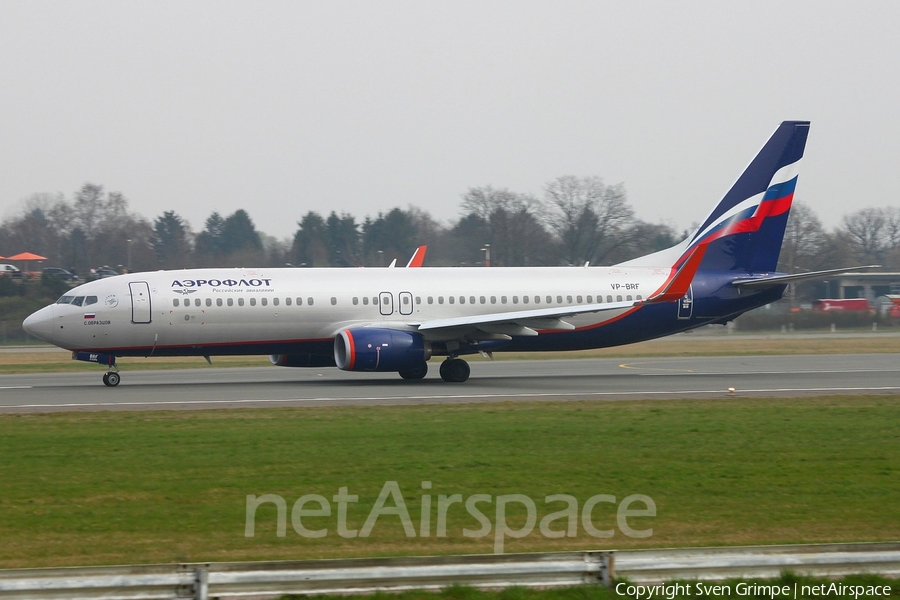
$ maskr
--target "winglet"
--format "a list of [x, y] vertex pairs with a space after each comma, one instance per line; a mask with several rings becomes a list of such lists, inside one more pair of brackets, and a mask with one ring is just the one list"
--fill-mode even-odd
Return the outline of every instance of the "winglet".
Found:
[[660, 291], [648, 298], [646, 302], [664, 302], [675, 301], [685, 296], [696, 273], [703, 259], [707, 247], [704, 243], [694, 247], [687, 258]]
[[408, 268], [417, 268], [423, 266], [427, 246], [423, 245], [418, 247], [414, 253], [406, 266]]

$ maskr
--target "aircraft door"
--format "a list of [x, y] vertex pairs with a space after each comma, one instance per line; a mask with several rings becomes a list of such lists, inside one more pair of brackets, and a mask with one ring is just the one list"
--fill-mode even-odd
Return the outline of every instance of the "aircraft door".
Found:
[[684, 297], [679, 300], [678, 307], [678, 313], [677, 318], [681, 320], [689, 320], [692, 316], [693, 298], [692, 285], [690, 285], [688, 290]]
[[130, 282], [129, 287], [131, 292], [132, 306], [132, 323], [138, 323], [142, 324], [151, 322], [151, 306], [149, 286], [147, 282]]
[[381, 315], [385, 316], [389, 316], [393, 314], [394, 310], [393, 303], [393, 297], [391, 293], [387, 292], [381, 292], [379, 295], [379, 306]]
[[399, 303], [399, 311], [401, 315], [411, 315], [413, 311], [413, 300], [411, 292], [401, 292], [398, 297]]

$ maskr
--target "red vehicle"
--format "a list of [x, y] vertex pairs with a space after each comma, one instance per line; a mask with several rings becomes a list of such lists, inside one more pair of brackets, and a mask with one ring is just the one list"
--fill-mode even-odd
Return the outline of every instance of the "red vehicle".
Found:
[[813, 301], [812, 310], [821, 312], [836, 311], [870, 311], [871, 307], [868, 301], [864, 298], [856, 298], [852, 299], [822, 299]]

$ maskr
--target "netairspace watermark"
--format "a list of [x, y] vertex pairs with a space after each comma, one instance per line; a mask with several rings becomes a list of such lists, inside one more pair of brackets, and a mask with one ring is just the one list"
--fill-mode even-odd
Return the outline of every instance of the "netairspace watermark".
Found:
[[671, 600], [693, 596], [706, 597], [768, 597], [773, 600], [780, 599], [791, 599], [815, 597], [841, 597], [858, 599], [862, 597], [880, 597], [891, 596], [891, 586], [883, 585], [849, 585], [836, 582], [811, 585], [800, 584], [796, 582], [792, 584], [761, 584], [757, 583], [715, 584], [695, 582], [652, 585], [638, 585], [626, 583], [618, 583], [615, 588], [616, 594], [639, 600]]
[[[523, 494], [492, 495], [488, 494], [473, 494], [464, 499], [461, 494], [437, 495], [436, 499], [429, 493], [421, 495], [418, 531], [414, 524], [397, 481], [386, 481], [360, 530], [349, 529], [347, 524], [348, 506], [359, 501], [358, 495], [350, 494], [348, 487], [341, 487], [331, 501], [319, 494], [305, 494], [294, 502], [290, 514], [291, 525], [298, 535], [309, 538], [324, 538], [330, 533], [328, 528], [309, 530], [302, 521], [307, 517], [329, 517], [333, 516], [332, 501], [336, 506], [336, 534], [342, 538], [365, 538], [370, 536], [380, 517], [398, 517], [407, 537], [448, 537], [447, 524], [448, 514], [455, 504], [457, 512], [465, 507], [466, 512], [481, 525], [478, 529], [462, 529], [462, 535], [469, 538], [483, 538], [493, 533], [494, 553], [503, 554], [506, 538], [523, 538], [532, 533], [538, 524], [540, 534], [547, 538], [577, 537], [580, 516], [581, 526], [590, 537], [611, 538], [615, 535], [615, 528], [601, 529], [594, 523], [593, 512], [598, 505], [607, 504], [616, 505], [616, 524], [620, 532], [630, 538], [649, 538], [653, 532], [652, 528], [637, 530], [628, 525], [628, 517], [656, 517], [656, 505], [650, 497], [642, 494], [631, 494], [617, 503], [616, 497], [608, 494], [598, 494], [586, 499], [579, 512], [579, 502], [573, 495], [554, 494], [544, 497], [544, 503], [565, 507], [545, 516], [537, 524], [537, 505], [533, 499]], [[256, 511], [262, 505], [270, 503], [277, 507], [276, 536], [287, 536], [287, 501], [278, 494], [246, 495], [245, 537], [255, 537]], [[507, 522], [507, 509], [514, 506], [519, 513], [523, 507], [526, 514], [525, 523], [516, 529]], [[436, 500], [437, 523], [432, 527], [432, 507]], [[422, 481], [421, 490], [432, 490], [431, 481]], [[486, 513], [495, 515], [493, 523]]]

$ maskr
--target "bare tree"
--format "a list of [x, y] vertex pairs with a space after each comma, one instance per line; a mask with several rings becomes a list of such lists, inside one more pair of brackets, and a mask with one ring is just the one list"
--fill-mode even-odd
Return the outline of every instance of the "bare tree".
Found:
[[886, 254], [891, 248], [890, 244], [891, 228], [887, 221], [892, 216], [881, 208], [865, 208], [844, 216], [840, 232], [855, 260], [862, 262], [882, 262]]
[[633, 211], [627, 202], [623, 185], [607, 186], [600, 177], [592, 176], [580, 178], [572, 175], [559, 177], [545, 186], [545, 196], [548, 207], [548, 221], [561, 243], [565, 260], [572, 264], [579, 264], [586, 261], [601, 262], [617, 248], [628, 243], [627, 229], [634, 219]]

